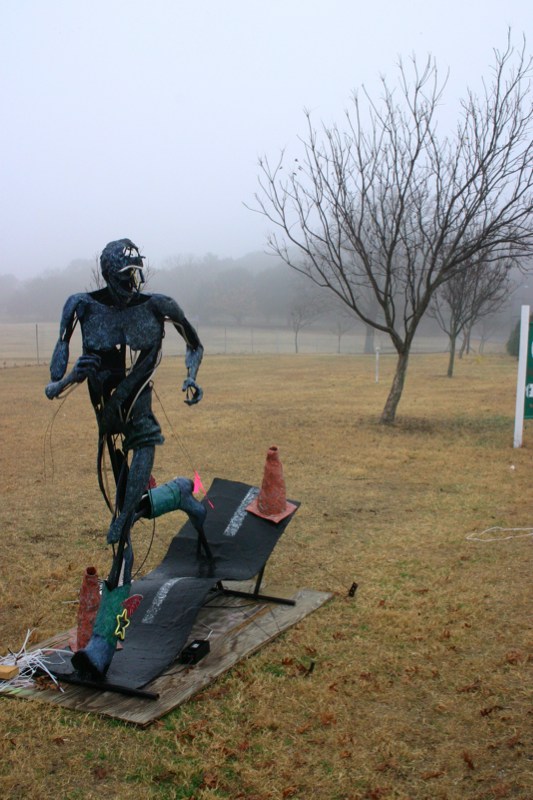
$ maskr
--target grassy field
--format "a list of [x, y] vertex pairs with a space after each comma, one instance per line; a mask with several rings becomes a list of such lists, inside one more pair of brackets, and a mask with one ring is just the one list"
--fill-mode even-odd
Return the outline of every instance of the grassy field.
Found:
[[[454, 379], [445, 378], [447, 355], [413, 357], [396, 426], [385, 428], [377, 424], [392, 376], [394, 358], [382, 357], [380, 383], [374, 381], [374, 359], [347, 355], [207, 356], [200, 372], [206, 398], [195, 408], [184, 407], [179, 389], [184, 373], [182, 358], [167, 357], [157, 373], [155, 409], [168, 440], [157, 452], [155, 476], [159, 483], [198, 467], [206, 485], [216, 476], [260, 484], [267, 446], [280, 445], [288, 494], [303, 503], [269, 563], [265, 582], [333, 591], [334, 600], [244, 662], [191, 701], [146, 730], [30, 701], [0, 697], [0, 789], [2, 798], [140, 798], [218, 800], [490, 800], [533, 797], [531, 669], [531, 538], [521, 530], [484, 532], [489, 528], [522, 529], [533, 525], [533, 430], [527, 422], [523, 449], [512, 449], [516, 361], [499, 354], [458, 361]], [[110, 559], [104, 540], [108, 516], [95, 484], [95, 425], [85, 387], [78, 388], [62, 405], [45, 399], [46, 368], [0, 369], [2, 416], [2, 559], [0, 569], [0, 652], [19, 647], [29, 627], [36, 642], [74, 624], [77, 592], [84, 567], [92, 563], [105, 575]], [[155, 543], [144, 570], [158, 563], [180, 521], [168, 514], [158, 522]], [[142, 561], [151, 531], [136, 529], [137, 556]], [[353, 599], [347, 593], [354, 580], [359, 586]]]

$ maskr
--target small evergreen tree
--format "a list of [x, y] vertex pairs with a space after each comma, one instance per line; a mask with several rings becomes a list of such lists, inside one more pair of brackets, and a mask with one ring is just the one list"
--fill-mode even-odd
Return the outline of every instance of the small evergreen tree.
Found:
[[520, 328], [521, 324], [519, 320], [516, 324], [511, 333], [507, 342], [506, 347], [508, 354], [517, 358], [518, 358], [519, 354], [520, 332]]

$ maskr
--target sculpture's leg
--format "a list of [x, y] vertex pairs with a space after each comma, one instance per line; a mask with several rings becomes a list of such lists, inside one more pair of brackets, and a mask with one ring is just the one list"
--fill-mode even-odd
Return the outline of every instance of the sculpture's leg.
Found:
[[[102, 680], [105, 676], [115, 653], [118, 638], [124, 639], [125, 629], [129, 622], [123, 603], [130, 595], [133, 558], [130, 532], [134, 517], [131, 512], [126, 521], [127, 528], [123, 532], [115, 554], [109, 576], [102, 589], [102, 597], [90, 640], [85, 648], [79, 650], [72, 658], [72, 664], [82, 677], [87, 675], [92, 679]], [[122, 574], [123, 583], [118, 586]]]
[[107, 542], [111, 544], [119, 542], [123, 529], [125, 531], [127, 521], [135, 512], [148, 485], [154, 461], [155, 448], [151, 446], [134, 451], [127, 478], [123, 501], [119, 513], [112, 522], [107, 535]]
[[[137, 507], [149, 481], [154, 459], [154, 447], [145, 447], [135, 451], [128, 472], [126, 462], [117, 484], [117, 501], [121, 505], [120, 512], [111, 524], [108, 535], [108, 542], [118, 544], [109, 575], [104, 585], [99, 611], [93, 629], [93, 633], [87, 647], [80, 650], [72, 657], [72, 664], [81, 675], [88, 675], [93, 679], [104, 679], [114, 655], [118, 638], [124, 638], [125, 627], [128, 623], [123, 604], [130, 594], [133, 559], [133, 550], [131, 542], [131, 529], [135, 519]], [[125, 489], [121, 483], [126, 475]]]

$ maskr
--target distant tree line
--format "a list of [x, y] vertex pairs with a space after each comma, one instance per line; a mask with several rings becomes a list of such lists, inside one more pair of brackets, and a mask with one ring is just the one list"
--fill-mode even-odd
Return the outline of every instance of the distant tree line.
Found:
[[[156, 266], [147, 259], [145, 291], [168, 294], [176, 299], [189, 317], [203, 324], [214, 324], [232, 326], [255, 325], [296, 327], [297, 331], [319, 318], [328, 326], [337, 314], [325, 293], [308, 286], [305, 280], [291, 272], [281, 260], [261, 253], [253, 253], [240, 259], [222, 259], [212, 254], [199, 258], [188, 256], [173, 257]], [[3, 290], [0, 300], [0, 318], [4, 321], [49, 322], [58, 321], [65, 301], [69, 295], [98, 288], [102, 285], [97, 259], [75, 259], [66, 269], [49, 271], [28, 280], [19, 280], [13, 275], [1, 276]]]
[[[297, 272], [290, 270], [282, 260], [262, 253], [253, 253], [240, 259], [222, 259], [212, 254], [203, 257], [175, 256], [154, 267], [148, 260], [146, 270], [146, 292], [161, 292], [176, 298], [190, 318], [200, 325], [287, 327], [293, 332], [295, 353], [299, 351], [299, 338], [302, 331], [310, 326], [331, 332], [337, 339], [337, 352], [341, 352], [342, 337], [352, 332], [365, 335], [364, 353], [373, 353], [375, 327], [362, 322], [346, 304], [324, 289], [315, 285]], [[497, 329], [505, 340], [512, 324], [506, 311], [521, 274], [514, 270], [510, 271], [504, 263], [481, 273], [490, 277], [492, 292], [487, 290], [486, 279], [467, 280], [461, 274], [436, 296], [426, 315], [423, 333], [436, 336], [441, 329], [448, 337], [450, 344], [450, 376], [452, 372], [457, 336], [463, 335], [460, 358], [468, 348], [473, 328], [482, 342]], [[31, 279], [21, 281], [10, 275], [1, 276], [3, 290], [0, 299], [0, 320], [10, 322], [58, 322], [64, 302], [69, 295], [98, 288], [101, 284], [97, 258], [76, 260], [63, 270], [50, 271]], [[379, 321], [379, 308], [373, 308], [375, 319]], [[493, 278], [501, 272], [503, 276], [499, 282]]]

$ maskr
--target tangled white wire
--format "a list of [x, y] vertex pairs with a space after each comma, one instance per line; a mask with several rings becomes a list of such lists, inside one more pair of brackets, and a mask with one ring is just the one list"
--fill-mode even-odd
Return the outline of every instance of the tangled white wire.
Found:
[[[475, 532], [473, 532], [467, 535], [466, 539], [470, 541], [490, 542], [510, 540], [511, 539], [533, 536], [533, 528], [504, 528], [496, 526], [487, 529], [477, 536]], [[489, 533], [499, 531], [503, 533], [508, 532], [512, 532], [511, 535], [505, 536], [485, 537], [485, 534]], [[528, 531], [525, 533], [515, 533], [518, 531]]]
[[14, 654], [11, 650], [7, 656], [0, 656], [0, 664], [3, 666], [16, 666], [18, 669], [18, 674], [10, 680], [6, 680], [0, 681], [0, 692], [7, 690], [25, 688], [31, 688], [34, 684], [36, 674], [46, 674], [60, 691], [64, 691], [59, 684], [56, 679], [49, 671], [46, 665], [46, 655], [51, 652], [68, 655], [72, 655], [70, 651], [47, 648], [46, 651], [39, 649], [27, 652], [26, 649], [32, 631], [28, 630], [24, 641], [19, 651]]

